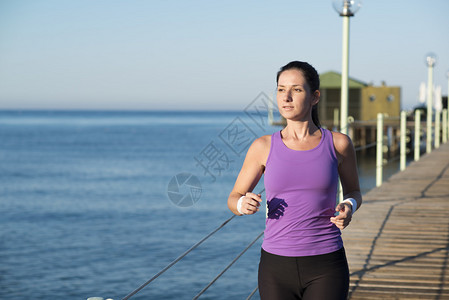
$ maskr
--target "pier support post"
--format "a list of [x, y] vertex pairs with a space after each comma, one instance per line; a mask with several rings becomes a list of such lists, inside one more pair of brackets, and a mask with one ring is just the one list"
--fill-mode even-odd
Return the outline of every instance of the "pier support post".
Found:
[[362, 155], [365, 155], [366, 153], [366, 147], [365, 147], [367, 144], [367, 133], [366, 135], [367, 128], [364, 126], [363, 125], [360, 129], [360, 146], [363, 147], [361, 151], [362, 151]]
[[401, 117], [400, 122], [400, 169], [401, 171], [405, 170], [406, 166], [406, 156], [407, 152], [406, 145], [406, 132], [407, 128], [406, 127], [406, 119], [407, 113], [404, 111], [402, 111], [400, 117]]
[[419, 110], [415, 110], [415, 120], [414, 147], [414, 160], [417, 161], [420, 159], [420, 135], [421, 127], [420, 129], [421, 121], [421, 111]]
[[448, 139], [448, 111], [447, 109], [443, 109], [442, 124], [443, 129], [442, 131], [443, 135], [442, 139], [443, 143], [446, 143]]
[[376, 185], [377, 187], [381, 185], [382, 184], [383, 176], [383, 138], [384, 140], [383, 131], [383, 119], [384, 117], [382, 113], [378, 113], [377, 116], [377, 135], [376, 156]]
[[434, 142], [435, 148], [439, 148], [440, 144], [440, 120], [441, 112], [437, 110], [435, 112], [435, 140]]

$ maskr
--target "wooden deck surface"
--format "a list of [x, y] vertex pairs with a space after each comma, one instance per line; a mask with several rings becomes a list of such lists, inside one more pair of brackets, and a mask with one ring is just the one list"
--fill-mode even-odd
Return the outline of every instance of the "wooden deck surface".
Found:
[[356, 213], [350, 226], [342, 232], [350, 268], [351, 280], [349, 299], [449, 299], [449, 142], [427, 155], [423, 155], [420, 161], [411, 163], [405, 171], [397, 173], [381, 186], [370, 191], [364, 197], [362, 207]]

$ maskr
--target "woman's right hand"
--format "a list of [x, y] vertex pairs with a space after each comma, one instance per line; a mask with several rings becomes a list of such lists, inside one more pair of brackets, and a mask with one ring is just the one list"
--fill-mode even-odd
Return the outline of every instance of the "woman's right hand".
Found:
[[258, 211], [262, 201], [261, 194], [257, 194], [249, 192], [248, 191], [242, 199], [242, 203], [240, 211], [244, 214], [247, 215], [255, 214]]

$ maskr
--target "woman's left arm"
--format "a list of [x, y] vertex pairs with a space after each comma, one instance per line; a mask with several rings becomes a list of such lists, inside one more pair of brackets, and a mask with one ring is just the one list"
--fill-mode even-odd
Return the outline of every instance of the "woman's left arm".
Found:
[[340, 215], [331, 218], [331, 222], [335, 224], [338, 228], [343, 229], [348, 226], [354, 213], [362, 204], [362, 196], [360, 190], [355, 149], [350, 138], [346, 135], [337, 132], [333, 132], [334, 145], [339, 163], [338, 170], [343, 191], [343, 202], [336, 206], [336, 210]]

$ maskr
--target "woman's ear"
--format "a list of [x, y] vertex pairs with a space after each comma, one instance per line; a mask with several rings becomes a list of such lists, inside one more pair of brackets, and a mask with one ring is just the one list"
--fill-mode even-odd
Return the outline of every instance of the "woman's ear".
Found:
[[317, 90], [313, 93], [313, 99], [312, 104], [314, 105], [318, 104], [318, 103], [320, 99], [320, 92], [321, 91]]

